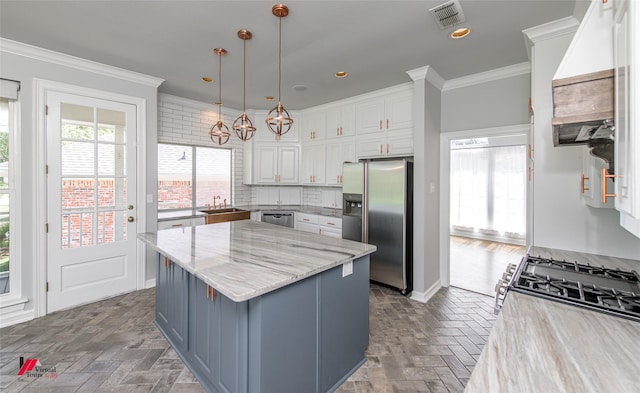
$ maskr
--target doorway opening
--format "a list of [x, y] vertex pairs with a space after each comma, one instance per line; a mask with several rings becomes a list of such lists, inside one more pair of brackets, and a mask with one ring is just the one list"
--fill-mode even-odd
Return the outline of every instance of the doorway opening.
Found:
[[448, 237], [450, 285], [492, 296], [496, 295], [493, 288], [510, 263], [517, 263], [525, 252], [527, 205], [527, 134], [477, 135], [450, 139], [448, 146], [449, 171], [448, 176]]

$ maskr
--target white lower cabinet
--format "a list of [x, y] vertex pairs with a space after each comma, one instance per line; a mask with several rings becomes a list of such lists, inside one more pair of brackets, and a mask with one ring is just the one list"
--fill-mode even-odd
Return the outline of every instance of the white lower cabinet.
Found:
[[332, 237], [341, 238], [342, 234], [341, 230], [342, 226], [342, 219], [337, 217], [332, 217], [303, 213], [296, 213], [295, 229], [302, 231], [319, 234]]

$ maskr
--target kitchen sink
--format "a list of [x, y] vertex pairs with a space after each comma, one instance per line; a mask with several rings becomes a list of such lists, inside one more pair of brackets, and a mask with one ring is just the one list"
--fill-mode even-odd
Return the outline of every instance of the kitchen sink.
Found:
[[210, 224], [222, 222], [234, 221], [239, 220], [250, 219], [250, 211], [234, 208], [221, 208], [221, 209], [199, 210], [207, 215], [204, 216], [205, 220], [205, 224]]

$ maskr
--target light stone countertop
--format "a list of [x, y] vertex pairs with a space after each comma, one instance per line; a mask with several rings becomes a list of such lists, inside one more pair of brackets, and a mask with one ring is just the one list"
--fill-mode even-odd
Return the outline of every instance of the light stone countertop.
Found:
[[369, 254], [376, 250], [375, 246], [348, 240], [339, 239], [300, 231], [271, 224], [247, 220], [236, 221], [190, 227], [176, 228], [138, 234], [139, 239], [186, 270], [234, 301], [242, 302]]
[[[464, 392], [470, 393], [531, 392], [571, 392], [592, 393], [613, 392], [620, 393], [640, 391], [640, 323], [570, 305], [510, 291], [506, 296], [502, 309]], [[535, 247], [529, 249], [529, 255], [564, 259], [590, 265], [640, 271], [640, 261]]]

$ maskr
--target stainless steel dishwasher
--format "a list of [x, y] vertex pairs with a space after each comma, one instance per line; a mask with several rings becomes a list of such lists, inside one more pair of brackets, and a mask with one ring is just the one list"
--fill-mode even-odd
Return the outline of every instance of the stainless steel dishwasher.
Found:
[[294, 212], [288, 211], [263, 211], [261, 221], [268, 223], [287, 227], [292, 228], [294, 227]]

